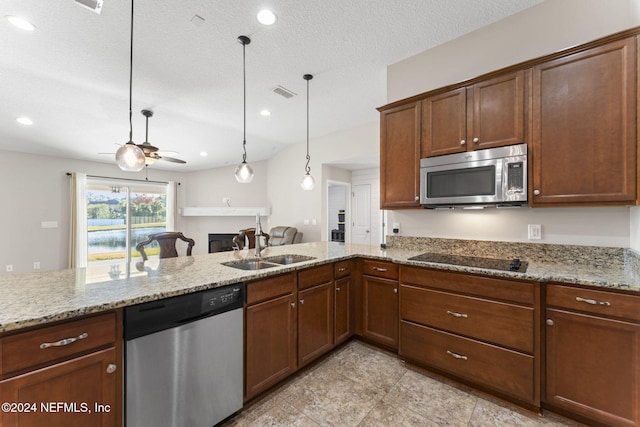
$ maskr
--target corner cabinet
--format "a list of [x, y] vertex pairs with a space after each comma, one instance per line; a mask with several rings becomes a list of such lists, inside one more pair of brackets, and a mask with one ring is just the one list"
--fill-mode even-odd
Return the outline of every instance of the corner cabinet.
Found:
[[636, 37], [628, 37], [542, 63], [533, 67], [532, 80], [532, 183], [530, 189], [530, 205], [535, 206], [595, 204], [634, 204], [637, 197], [636, 161], [637, 157], [636, 122]]
[[1, 356], [0, 361], [0, 400], [22, 406], [4, 408], [0, 414], [0, 425], [4, 427], [46, 426], [59, 427], [86, 425], [105, 427], [121, 426], [122, 422], [122, 364], [120, 340], [122, 320], [118, 313], [113, 312], [39, 328], [6, 336], [0, 339]]
[[480, 81], [473, 85], [452, 90], [429, 97], [422, 101], [422, 141], [421, 154], [422, 158], [522, 143], [525, 139], [525, 71], [520, 70]]
[[547, 289], [546, 328], [546, 405], [557, 412], [563, 411], [571, 416], [577, 416], [586, 421], [611, 426], [636, 427], [640, 425], [640, 297], [609, 292], [558, 285], [548, 285]]
[[419, 182], [420, 142], [420, 102], [414, 102], [408, 104], [380, 111], [380, 167], [381, 209], [391, 209], [419, 207], [419, 197], [420, 193]]

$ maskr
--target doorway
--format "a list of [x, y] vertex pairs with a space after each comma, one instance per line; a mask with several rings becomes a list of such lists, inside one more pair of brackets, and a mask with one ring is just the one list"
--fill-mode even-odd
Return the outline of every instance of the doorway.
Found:
[[349, 205], [350, 183], [335, 181], [327, 181], [327, 240], [337, 242], [350, 242], [349, 230], [347, 226], [349, 219]]

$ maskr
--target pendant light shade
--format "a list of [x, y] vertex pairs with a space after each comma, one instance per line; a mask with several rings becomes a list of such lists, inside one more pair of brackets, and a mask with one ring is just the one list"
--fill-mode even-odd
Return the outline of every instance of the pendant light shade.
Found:
[[250, 183], [253, 179], [254, 175], [253, 170], [250, 165], [246, 161], [247, 154], [246, 151], [246, 66], [245, 51], [246, 45], [250, 44], [251, 41], [249, 37], [245, 36], [239, 36], [238, 40], [243, 46], [243, 113], [243, 155], [242, 162], [235, 168], [235, 178], [240, 183]]
[[129, 124], [130, 128], [129, 133], [129, 141], [118, 149], [115, 156], [116, 164], [124, 171], [128, 171], [137, 172], [142, 170], [145, 165], [145, 154], [132, 140], [132, 100], [133, 50], [133, 32], [134, 10], [134, 0], [131, 0], [131, 20], [130, 43], [130, 54], [129, 97]]
[[307, 81], [307, 126], [306, 147], [307, 151], [306, 158], [307, 160], [305, 168], [305, 174], [302, 179], [301, 184], [302, 189], [306, 191], [312, 190], [315, 186], [315, 181], [313, 177], [310, 173], [310, 169], [309, 162], [310, 164], [309, 145], [309, 81], [314, 77], [310, 74], [306, 74], [302, 77]]

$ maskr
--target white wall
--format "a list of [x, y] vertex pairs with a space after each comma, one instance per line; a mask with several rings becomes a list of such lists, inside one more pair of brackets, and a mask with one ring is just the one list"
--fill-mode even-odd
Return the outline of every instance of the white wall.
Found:
[[[547, 0], [542, 3], [496, 23], [392, 65], [387, 68], [387, 99], [391, 102], [454, 83], [530, 59], [542, 56], [575, 45], [587, 42], [640, 24], [639, 0]], [[580, 208], [568, 209], [554, 208], [477, 212], [389, 211], [388, 223], [401, 222], [403, 235], [516, 241], [526, 240], [526, 224], [543, 224], [543, 243], [559, 243], [640, 248], [640, 208]]]
[[[310, 141], [311, 172], [317, 184], [312, 191], [303, 191], [300, 186], [300, 182], [305, 173], [304, 168], [306, 161], [306, 145], [301, 143], [289, 146], [268, 160], [268, 194], [272, 209], [271, 225], [285, 225], [294, 226], [304, 233], [303, 242], [327, 240], [326, 215], [326, 180], [321, 165], [354, 159], [364, 156], [379, 156], [379, 125], [375, 122], [319, 138]], [[311, 220], [309, 225], [304, 224], [305, 219]], [[331, 179], [338, 180], [333, 174]], [[315, 218], [316, 224], [310, 224]]]
[[[234, 174], [235, 166], [224, 167], [207, 170], [191, 172], [184, 175], [184, 180], [187, 184], [185, 194], [184, 203], [178, 206], [201, 207], [221, 207], [226, 206], [222, 198], [229, 197], [231, 207], [271, 207], [267, 194], [268, 190], [268, 174], [266, 161], [250, 163], [254, 173], [254, 180], [247, 184], [241, 184], [236, 181]], [[184, 228], [184, 234], [192, 238], [197, 242], [192, 254], [208, 253], [208, 233], [236, 233], [241, 229], [255, 227], [255, 217], [206, 217], [182, 217]], [[261, 221], [263, 228], [268, 232], [271, 223], [268, 218], [262, 217]]]
[[[135, 179], [145, 179], [144, 171], [137, 173], [122, 172], [114, 163], [103, 163], [83, 161], [5, 151], [0, 151], [0, 182], [4, 183], [1, 193], [2, 207], [0, 211], [0, 231], [3, 241], [0, 245], [0, 275], [6, 274], [6, 264], [13, 264], [13, 273], [31, 272], [35, 261], [40, 262], [42, 271], [65, 269], [68, 264], [70, 185], [66, 172], [78, 172], [94, 175]], [[175, 181], [183, 183], [178, 188], [178, 206], [182, 206], [185, 188], [181, 174], [151, 169], [148, 171], [150, 180]], [[50, 229], [41, 229], [41, 221], [56, 221], [59, 227]], [[178, 230], [183, 226], [179, 217], [176, 225]]]

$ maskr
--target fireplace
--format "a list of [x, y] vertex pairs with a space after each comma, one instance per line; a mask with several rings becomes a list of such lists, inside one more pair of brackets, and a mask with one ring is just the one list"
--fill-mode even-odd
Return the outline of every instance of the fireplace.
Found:
[[235, 246], [232, 240], [238, 233], [212, 233], [208, 234], [209, 248], [208, 252], [210, 253], [226, 251], [232, 251]]

